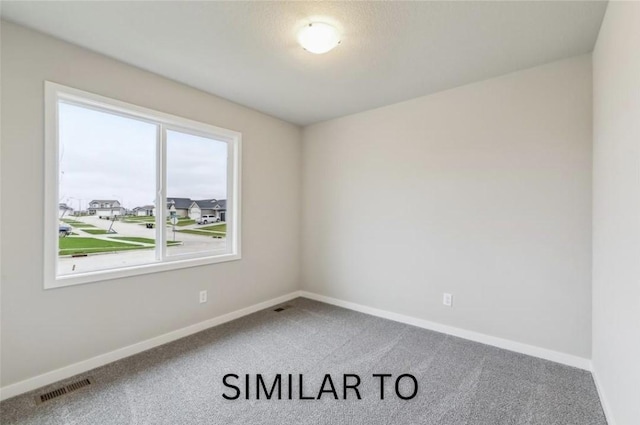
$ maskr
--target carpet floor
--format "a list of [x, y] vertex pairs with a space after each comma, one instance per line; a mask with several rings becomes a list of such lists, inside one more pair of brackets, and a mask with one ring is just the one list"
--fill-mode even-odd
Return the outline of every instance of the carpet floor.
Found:
[[[33, 392], [0, 402], [0, 423], [5, 424], [286, 424], [414, 424], [469, 425], [480, 424], [601, 425], [606, 424], [593, 380], [589, 372], [532, 357], [305, 299], [299, 298], [288, 303], [289, 308], [281, 312], [268, 309], [116, 362]], [[92, 385], [40, 404], [34, 402], [37, 395], [85, 377], [92, 377]], [[259, 372], [270, 389], [277, 373], [282, 374], [282, 398], [255, 399], [255, 376]], [[395, 394], [396, 377], [406, 373], [414, 375], [418, 384], [417, 395], [405, 401]], [[335, 399], [331, 391], [325, 391], [320, 399], [299, 400], [299, 373], [303, 376], [304, 396], [317, 397], [326, 375], [330, 374], [339, 399]], [[343, 374], [358, 374], [360, 399], [350, 389], [343, 400]], [[408, 398], [414, 388], [411, 378], [399, 380], [399, 393]], [[238, 387], [238, 391], [222, 384], [224, 374], [236, 374], [240, 379], [230, 378], [228, 382]], [[288, 399], [287, 374], [293, 374], [293, 400]], [[383, 400], [381, 396], [380, 380], [372, 374], [392, 374], [385, 380]], [[250, 374], [250, 398], [246, 400], [244, 386], [245, 374]], [[235, 396], [238, 392], [242, 395], [237, 400], [226, 400], [222, 395]], [[356, 378], [350, 377], [348, 382], [353, 385]]]

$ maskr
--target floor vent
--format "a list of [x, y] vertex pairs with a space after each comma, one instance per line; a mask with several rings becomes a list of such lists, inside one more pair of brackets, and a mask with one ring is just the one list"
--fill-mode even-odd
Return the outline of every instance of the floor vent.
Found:
[[59, 397], [66, 394], [83, 388], [92, 384], [91, 378], [87, 378], [82, 380], [74, 382], [66, 386], [55, 389], [46, 393], [40, 395], [36, 397], [36, 401], [39, 405], [39, 403], [43, 403], [48, 401]]
[[277, 312], [279, 312], [278, 313], [288, 309], [292, 307], [290, 305], [286, 305], [277, 308], [272, 311]]
[[91, 380], [87, 378], [80, 381], [75, 382], [66, 386], [66, 390], [69, 392], [75, 391], [91, 384]]

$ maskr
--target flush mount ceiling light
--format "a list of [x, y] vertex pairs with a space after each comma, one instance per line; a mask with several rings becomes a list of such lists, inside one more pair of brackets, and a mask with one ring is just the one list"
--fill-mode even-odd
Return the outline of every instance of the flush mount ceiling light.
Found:
[[302, 27], [298, 33], [298, 41], [303, 48], [311, 53], [320, 54], [326, 53], [336, 47], [340, 42], [340, 38], [337, 29], [329, 24], [317, 22], [314, 22]]

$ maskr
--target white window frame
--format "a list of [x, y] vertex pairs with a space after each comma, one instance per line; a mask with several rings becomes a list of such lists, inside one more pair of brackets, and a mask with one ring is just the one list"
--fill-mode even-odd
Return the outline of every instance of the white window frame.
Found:
[[[241, 196], [241, 133], [131, 104], [51, 82], [45, 81], [45, 176], [44, 239], [44, 288], [49, 289], [192, 267], [237, 260], [241, 259], [240, 206]], [[156, 146], [156, 262], [146, 264], [60, 276], [57, 271], [59, 246], [59, 149], [58, 106], [60, 101], [157, 125]], [[227, 178], [227, 250], [223, 253], [207, 252], [166, 256], [166, 243], [168, 233], [165, 229], [167, 213], [165, 204], [166, 196], [166, 140], [167, 130], [178, 131], [198, 136], [210, 138], [227, 143], [228, 147]]]

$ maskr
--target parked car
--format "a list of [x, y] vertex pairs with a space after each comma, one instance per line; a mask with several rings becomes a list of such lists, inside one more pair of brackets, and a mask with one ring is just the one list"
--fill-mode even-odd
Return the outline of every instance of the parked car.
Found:
[[202, 224], [215, 223], [220, 222], [220, 218], [216, 216], [212, 215], [204, 215], [199, 218], [195, 220], [197, 224]]
[[59, 235], [60, 237], [64, 237], [70, 235], [72, 232], [72, 228], [69, 226], [64, 224], [60, 224], [59, 227]]

